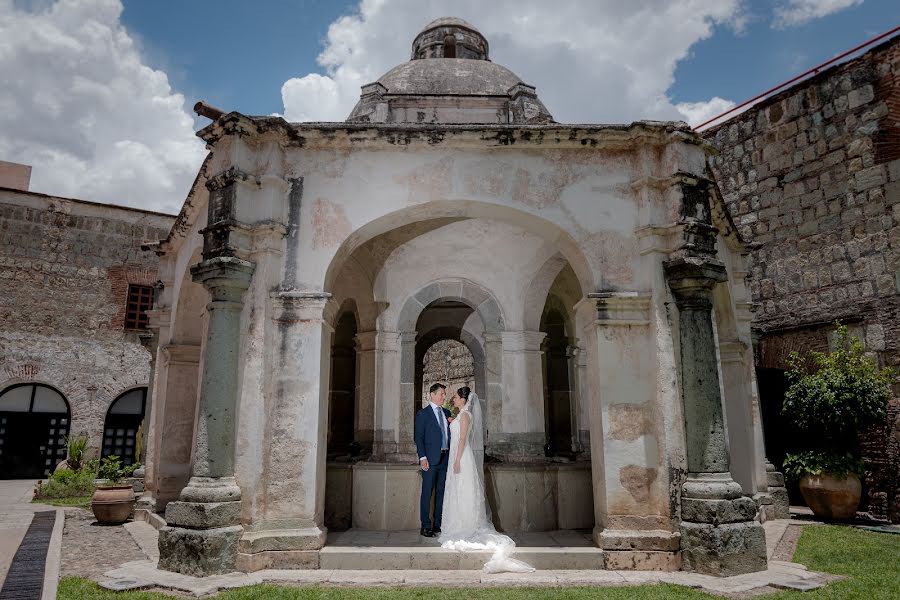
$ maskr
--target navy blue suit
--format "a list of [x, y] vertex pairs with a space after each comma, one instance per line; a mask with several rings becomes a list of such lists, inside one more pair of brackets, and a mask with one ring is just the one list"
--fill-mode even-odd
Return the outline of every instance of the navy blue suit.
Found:
[[[429, 471], [421, 471], [422, 479], [422, 485], [420, 501], [420, 512], [421, 528], [441, 528], [441, 522], [444, 490], [448, 463], [448, 452], [442, 452], [443, 434], [431, 404], [418, 411], [415, 418], [415, 441], [418, 454], [418, 458], [426, 457], [429, 464]], [[432, 525], [430, 517], [431, 500], [432, 494], [436, 494], [435, 501], [434, 520]], [[451, 412], [441, 407], [441, 413], [446, 420], [451, 416]], [[449, 450], [450, 435], [449, 422], [446, 426], [447, 440], [447, 447]]]

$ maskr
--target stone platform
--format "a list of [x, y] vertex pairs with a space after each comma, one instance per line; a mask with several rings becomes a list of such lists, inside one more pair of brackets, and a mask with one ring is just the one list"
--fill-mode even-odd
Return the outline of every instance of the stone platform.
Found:
[[[350, 529], [345, 532], [329, 533], [328, 544], [319, 553], [319, 569], [389, 570], [480, 570], [491, 557], [491, 552], [463, 553], [441, 548], [437, 539], [421, 537], [417, 531], [377, 532]], [[549, 532], [513, 534], [509, 536], [518, 544], [513, 557], [524, 561], [540, 570], [593, 570], [605, 568], [605, 553], [593, 544], [589, 531], [565, 530]]]

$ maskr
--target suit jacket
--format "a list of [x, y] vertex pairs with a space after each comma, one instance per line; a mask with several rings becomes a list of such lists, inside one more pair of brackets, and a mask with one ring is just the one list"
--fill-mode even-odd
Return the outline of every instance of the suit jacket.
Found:
[[[419, 458], [426, 457], [431, 465], [439, 462], [443, 437], [441, 429], [431, 404], [429, 405], [418, 411], [415, 418], [415, 430], [414, 437]], [[442, 408], [441, 410], [445, 418], [449, 419], [451, 415], [450, 411]], [[449, 449], [450, 430], [448, 422], [447, 425], [448, 447]]]

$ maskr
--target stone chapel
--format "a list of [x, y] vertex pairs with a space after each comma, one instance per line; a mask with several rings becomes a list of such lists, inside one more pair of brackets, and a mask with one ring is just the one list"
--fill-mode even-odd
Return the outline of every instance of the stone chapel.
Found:
[[[422, 405], [423, 359], [433, 345], [451, 340], [472, 355], [474, 387], [485, 403], [486, 486], [496, 527], [513, 532], [589, 532], [591, 548], [529, 549], [528, 560], [538, 568], [683, 569], [724, 576], [767, 568], [762, 520], [787, 513], [785, 490], [767, 469], [753, 364], [745, 247], [707, 167], [707, 146], [683, 123], [645, 122], [622, 125], [557, 124], [533, 87], [490, 59], [488, 39], [463, 19], [441, 18], [427, 25], [413, 40], [411, 58], [362, 88], [361, 98], [344, 123], [300, 123], [197, 106], [213, 122], [198, 133], [210, 150], [169, 236], [157, 245], [163, 289], [149, 320], [155, 336], [145, 493], [138, 508], [163, 515], [159, 567], [192, 574], [283, 568], [360, 568], [366, 549], [329, 546], [333, 532], [416, 530], [419, 476], [413, 440], [413, 414]], [[380, 568], [467, 568], [446, 555], [408, 554], [398, 547]]]

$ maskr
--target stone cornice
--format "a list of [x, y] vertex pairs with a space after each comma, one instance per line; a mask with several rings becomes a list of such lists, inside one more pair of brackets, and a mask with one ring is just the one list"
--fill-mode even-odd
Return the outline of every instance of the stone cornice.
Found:
[[316, 148], [433, 146], [442, 145], [454, 146], [579, 148], [621, 150], [647, 145], [665, 145], [675, 141], [699, 145], [703, 142], [686, 124], [678, 122], [641, 121], [623, 125], [587, 124], [546, 124], [524, 125], [470, 124], [421, 124], [415, 123], [385, 124], [338, 122], [290, 123], [280, 117], [253, 117], [231, 111], [196, 134], [210, 145], [227, 136], [254, 137], [270, 136], [284, 145]]

